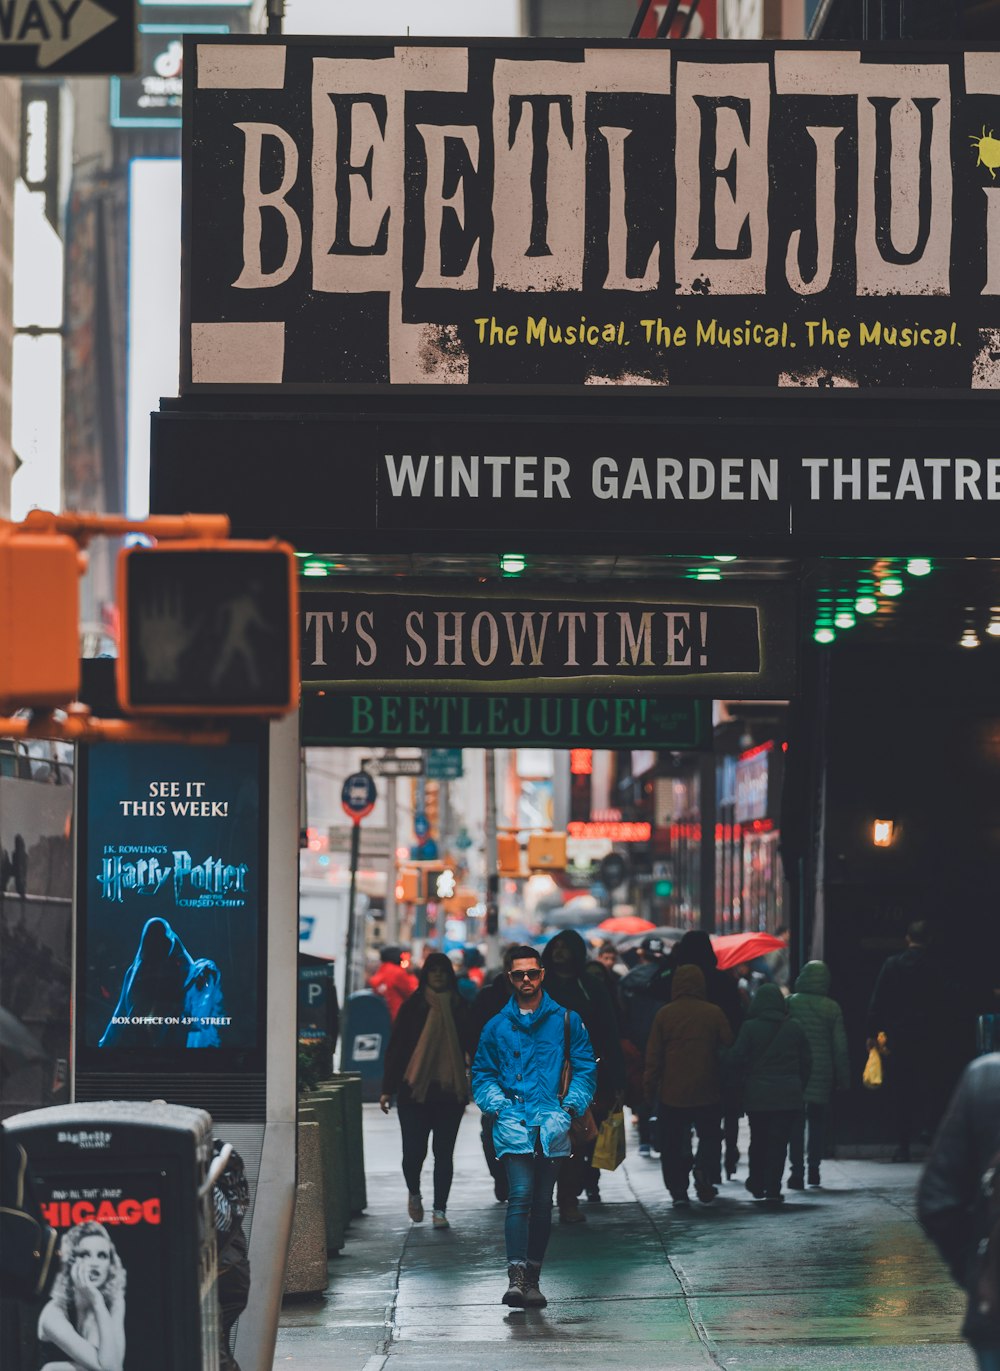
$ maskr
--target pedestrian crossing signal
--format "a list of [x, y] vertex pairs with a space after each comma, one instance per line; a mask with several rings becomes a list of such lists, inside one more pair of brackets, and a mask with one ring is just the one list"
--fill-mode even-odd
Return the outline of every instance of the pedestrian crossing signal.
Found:
[[62, 533], [25, 531], [5, 523], [0, 526], [0, 710], [64, 708], [77, 697], [80, 682], [78, 609], [81, 555], [74, 539]]
[[162, 543], [154, 548], [128, 547], [119, 554], [117, 589], [122, 634], [117, 669], [119, 703], [125, 713], [162, 716], [198, 714], [278, 716], [298, 708], [299, 687], [297, 581], [293, 548], [281, 542], [199, 541]]

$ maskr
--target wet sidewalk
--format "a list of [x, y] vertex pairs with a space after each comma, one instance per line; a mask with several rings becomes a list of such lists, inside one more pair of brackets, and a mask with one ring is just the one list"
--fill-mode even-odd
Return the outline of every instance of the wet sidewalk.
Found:
[[695, 1368], [765, 1368], [781, 1371], [971, 1371], [975, 1363], [957, 1336], [964, 1302], [914, 1220], [913, 1196], [919, 1168], [876, 1162], [825, 1162], [822, 1190], [790, 1193], [782, 1208], [764, 1209], [745, 1193], [745, 1165], [712, 1206], [674, 1217], [656, 1163], [631, 1153], [624, 1166], [602, 1180], [603, 1204], [584, 1204], [587, 1224], [554, 1228], [542, 1282], [550, 1306], [541, 1312], [510, 1311], [498, 1302], [506, 1286], [503, 1247], [504, 1207], [496, 1202], [480, 1150], [478, 1111], [470, 1107], [460, 1132], [447, 1232], [430, 1228], [430, 1161], [424, 1171], [425, 1222], [414, 1226], [407, 1218], [397, 1118], [364, 1106], [369, 1210], [352, 1223], [346, 1249], [330, 1263], [331, 1286], [323, 1299], [285, 1303], [274, 1364], [276, 1371], [580, 1371], [616, 1366], [632, 1371], [691, 1371]]

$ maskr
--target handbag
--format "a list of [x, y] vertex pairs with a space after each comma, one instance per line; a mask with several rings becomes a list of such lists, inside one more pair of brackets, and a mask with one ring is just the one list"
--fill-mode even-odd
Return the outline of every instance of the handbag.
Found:
[[[597, 1138], [598, 1128], [591, 1109], [589, 1106], [579, 1115], [572, 1116], [569, 1130], [572, 1152], [578, 1154]], [[561, 1104], [569, 1090], [572, 1079], [572, 1067], [570, 1059], [570, 1011], [566, 1009], [564, 1015], [564, 1056], [560, 1079], [558, 1097]]]
[[591, 1163], [597, 1169], [613, 1171], [624, 1161], [626, 1153], [626, 1136], [623, 1110], [613, 1110], [600, 1125]]
[[862, 1083], [865, 1088], [872, 1090], [880, 1088], [883, 1082], [882, 1058], [877, 1046], [871, 1046], [862, 1076]]

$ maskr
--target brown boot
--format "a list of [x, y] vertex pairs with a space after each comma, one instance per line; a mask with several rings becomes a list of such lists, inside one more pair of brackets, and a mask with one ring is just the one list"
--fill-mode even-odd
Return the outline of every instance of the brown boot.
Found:
[[523, 1308], [526, 1303], [526, 1269], [523, 1263], [513, 1263], [508, 1266], [508, 1288], [502, 1297], [502, 1303], [508, 1306]]
[[540, 1290], [539, 1283], [541, 1267], [540, 1263], [528, 1262], [525, 1268], [524, 1306], [528, 1308], [543, 1308], [547, 1306], [547, 1300]]

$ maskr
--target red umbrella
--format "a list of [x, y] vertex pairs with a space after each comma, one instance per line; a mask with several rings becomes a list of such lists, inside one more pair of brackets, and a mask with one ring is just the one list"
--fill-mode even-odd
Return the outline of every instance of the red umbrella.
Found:
[[719, 970], [726, 970], [765, 954], [785, 947], [785, 941], [770, 934], [755, 932], [744, 932], [730, 935], [712, 935], [711, 941], [717, 957]]
[[607, 918], [597, 926], [600, 931], [625, 934], [636, 934], [648, 932], [656, 928], [655, 924], [636, 915], [622, 915]]

